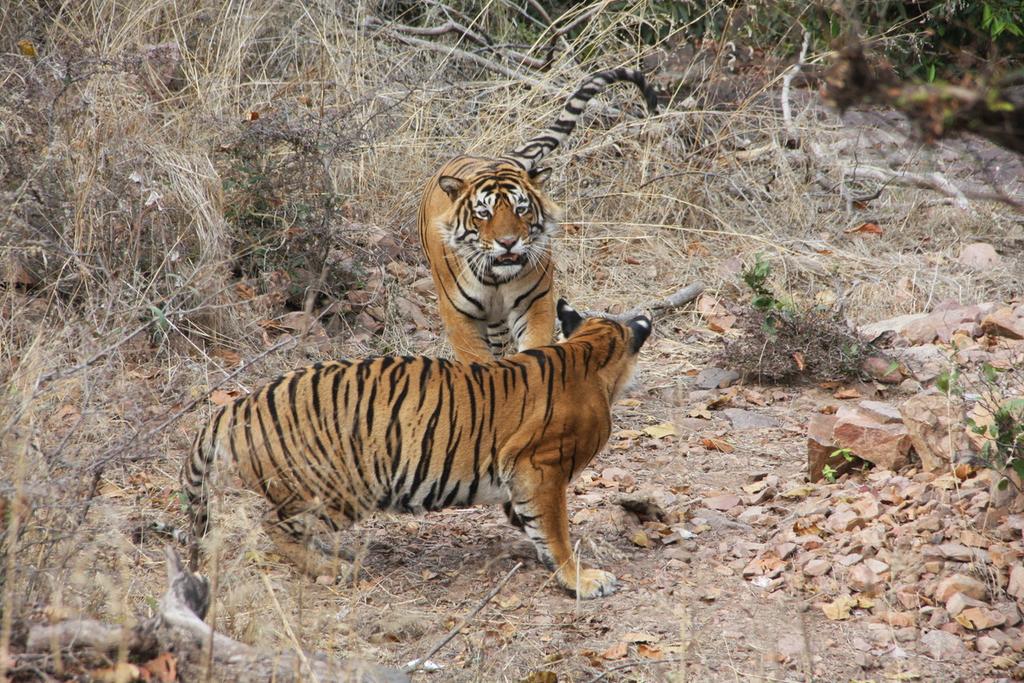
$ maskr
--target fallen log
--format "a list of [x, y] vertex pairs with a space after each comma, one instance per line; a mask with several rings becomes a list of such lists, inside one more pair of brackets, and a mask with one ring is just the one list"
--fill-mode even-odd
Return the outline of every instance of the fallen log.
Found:
[[393, 683], [408, 682], [408, 676], [400, 671], [356, 660], [328, 657], [325, 653], [306, 652], [297, 647], [286, 651], [267, 651], [241, 643], [215, 631], [203, 621], [210, 603], [209, 581], [206, 577], [189, 571], [173, 547], [164, 546], [169, 586], [161, 600], [159, 615], [131, 627], [114, 626], [93, 620], [69, 620], [51, 625], [36, 625], [30, 629], [25, 649], [28, 656], [35, 657], [34, 668], [39, 669], [38, 655], [49, 655], [52, 662], [68, 661], [71, 654], [91, 653], [109, 661], [124, 663], [124, 658], [143, 662], [157, 657], [162, 653], [173, 653], [179, 680], [237, 681], [243, 683], [319, 681], [325, 682]]

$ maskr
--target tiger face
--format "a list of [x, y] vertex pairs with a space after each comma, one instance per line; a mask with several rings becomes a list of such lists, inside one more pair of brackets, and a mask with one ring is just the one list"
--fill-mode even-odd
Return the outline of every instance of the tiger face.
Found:
[[541, 192], [540, 187], [549, 174], [549, 168], [532, 175], [512, 164], [500, 164], [466, 180], [443, 174], [438, 180], [439, 185], [452, 201], [451, 211], [441, 222], [448, 244], [469, 266], [476, 277], [486, 284], [503, 284], [520, 276], [524, 270], [531, 270], [541, 265], [547, 257], [551, 240], [558, 228], [555, 206]]

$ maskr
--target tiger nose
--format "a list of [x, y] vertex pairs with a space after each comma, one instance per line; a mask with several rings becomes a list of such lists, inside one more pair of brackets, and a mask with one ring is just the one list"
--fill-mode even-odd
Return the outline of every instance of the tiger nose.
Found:
[[518, 237], [514, 236], [506, 236], [504, 237], [496, 238], [496, 242], [503, 247], [508, 251], [511, 251], [516, 245], [518, 241]]

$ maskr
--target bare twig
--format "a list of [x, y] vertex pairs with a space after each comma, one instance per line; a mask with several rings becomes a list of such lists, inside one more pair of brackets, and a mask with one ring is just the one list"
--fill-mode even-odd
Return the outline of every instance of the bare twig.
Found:
[[[486, 69], [502, 74], [512, 79], [520, 81], [543, 91], [555, 93], [558, 89], [543, 82], [521, 73], [492, 60], [456, 47], [432, 42], [398, 32], [392, 34], [395, 39], [408, 45], [422, 48], [437, 52], [442, 52], [450, 56], [473, 63]], [[379, 19], [375, 17], [368, 17], [364, 24], [369, 28], [382, 29], [391, 26], [385, 24]]]
[[[955, 185], [940, 173], [934, 172], [925, 174], [894, 171], [882, 168], [859, 165], [844, 171], [844, 177], [855, 180], [872, 180], [884, 183], [915, 187], [932, 190], [954, 199], [957, 206], [962, 209], [968, 208], [968, 193]], [[989, 192], [978, 191], [971, 189], [970, 193], [973, 198], [997, 201], [1006, 201], [1000, 195]]]
[[614, 672], [649, 664], [656, 663], [660, 664], [669, 663], [674, 663], [684, 660], [680, 657], [668, 658], [653, 661], [644, 661], [634, 660], [626, 662], [609, 667], [602, 672], [587, 681], [587, 683], [597, 683], [602, 680], [610, 674]]
[[782, 79], [781, 96], [781, 103], [784, 127], [788, 137], [787, 146], [792, 147], [796, 145], [797, 137], [792, 120], [789, 98], [791, 82], [800, 72], [805, 60], [810, 40], [810, 32], [805, 30], [802, 46], [796, 63], [788, 69]]
[[591, 19], [605, 9], [609, 3], [604, 2], [595, 4], [594, 6], [580, 14], [580, 15], [569, 23], [553, 31], [554, 37], [560, 37], [571, 31], [582, 23]]
[[[411, 46], [442, 53], [448, 56], [463, 60], [527, 85], [540, 91], [561, 97], [567, 95], [562, 89], [486, 57], [453, 46], [437, 43], [400, 32], [394, 32], [390, 34], [394, 39]], [[590, 102], [588, 106], [606, 116], [618, 117], [622, 114], [617, 108], [600, 102]], [[391, 26], [372, 16], [365, 19], [364, 26], [373, 29], [385, 29]]]
[[369, 17], [366, 21], [366, 26], [378, 28], [387, 28], [400, 34], [415, 36], [440, 36], [449, 33], [454, 33], [477, 44], [495, 54], [532, 69], [541, 69], [547, 65], [548, 60], [536, 58], [506, 47], [499, 47], [489, 37], [451, 19], [441, 25], [432, 27], [418, 27], [390, 22], [385, 24], [379, 19], [375, 17]]
[[520, 561], [505, 575], [472, 611], [468, 614], [440, 641], [422, 658], [414, 659], [405, 666], [403, 672], [410, 673], [417, 670], [423, 666], [426, 662], [446, 645], [467, 626], [470, 621], [489, 603], [523, 565]]
[[616, 320], [625, 321], [648, 312], [655, 314], [678, 308], [695, 299], [704, 291], [704, 285], [698, 282], [689, 285], [678, 290], [667, 298], [655, 300], [629, 310], [623, 313], [610, 316], [605, 313], [597, 311], [586, 311], [581, 314], [585, 317], [597, 316], [604, 317], [609, 317]]

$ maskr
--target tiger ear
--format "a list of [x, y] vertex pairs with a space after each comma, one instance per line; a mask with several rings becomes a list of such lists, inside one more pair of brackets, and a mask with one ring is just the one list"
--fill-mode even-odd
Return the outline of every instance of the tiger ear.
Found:
[[439, 177], [438, 184], [443, 191], [448, 195], [451, 200], [456, 200], [465, 188], [465, 182], [462, 180], [453, 176], [444, 175]]
[[542, 188], [552, 173], [552, 168], [541, 168], [529, 171], [529, 176], [533, 185], [538, 188]]
[[638, 353], [640, 349], [648, 338], [652, 330], [652, 321], [646, 316], [641, 315], [630, 320], [627, 324], [632, 334], [631, 349], [634, 354]]
[[585, 319], [563, 299], [559, 298], [556, 308], [558, 319], [561, 325], [562, 333], [565, 338], [569, 338], [576, 330]]

